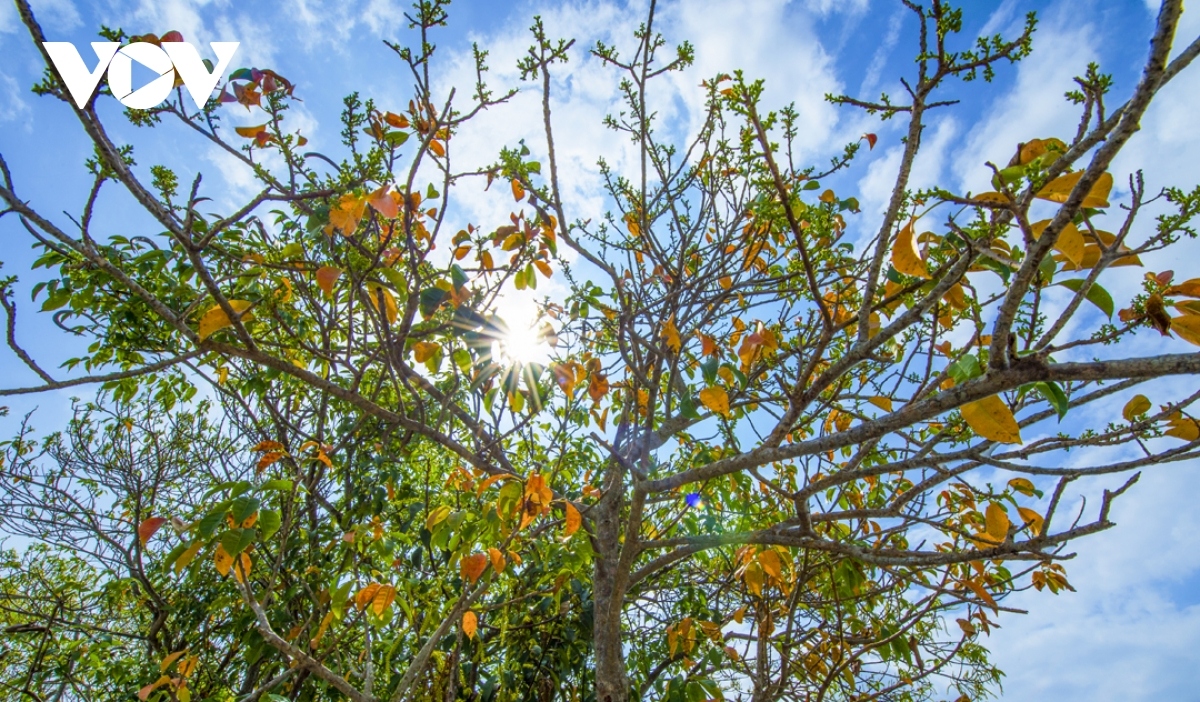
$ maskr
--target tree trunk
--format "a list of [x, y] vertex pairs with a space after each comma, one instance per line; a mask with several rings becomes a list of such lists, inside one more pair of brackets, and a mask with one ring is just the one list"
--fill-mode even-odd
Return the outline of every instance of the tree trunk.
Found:
[[619, 487], [607, 493], [594, 509], [596, 516], [596, 554], [594, 566], [593, 601], [594, 605], [593, 632], [597, 702], [628, 702], [630, 695], [622, 644], [621, 615], [624, 596], [623, 579], [619, 577], [621, 546], [620, 538], [622, 498]]

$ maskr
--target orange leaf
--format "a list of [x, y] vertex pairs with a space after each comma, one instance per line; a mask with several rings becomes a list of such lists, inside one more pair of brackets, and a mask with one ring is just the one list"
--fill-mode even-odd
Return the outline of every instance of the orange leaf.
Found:
[[284, 450], [284, 446], [280, 442], [272, 440], [264, 440], [252, 447], [251, 450], [257, 452], [276, 451], [280, 451]]
[[998, 543], [1002, 543], [1007, 537], [1007, 533], [1010, 526], [1010, 521], [1003, 507], [994, 502], [988, 505], [985, 516], [986, 522], [986, 531], [989, 536]]
[[973, 580], [963, 580], [961, 582], [973, 591], [978, 597], [995, 610], [998, 610], [998, 606], [993, 597], [978, 583]]
[[440, 157], [445, 157], [445, 151], [444, 147], [438, 139], [434, 139], [429, 142], [429, 149], [436, 155]]
[[331, 209], [329, 214], [330, 224], [326, 231], [330, 235], [333, 230], [340, 230], [346, 237], [354, 234], [365, 211], [367, 198], [349, 193], [341, 196], [337, 205]]
[[372, 305], [376, 310], [380, 310], [380, 299], [382, 296], [382, 302], [383, 310], [390, 324], [395, 324], [398, 318], [399, 311], [395, 298], [388, 289], [377, 283], [368, 283], [366, 287], [367, 291], [367, 295]]
[[316, 282], [318, 286], [328, 297], [332, 297], [335, 283], [342, 274], [341, 269], [331, 266], [322, 266], [316, 271], [315, 276]]
[[151, 693], [156, 689], [170, 682], [170, 678], [164, 674], [157, 680], [155, 682], [145, 686], [138, 691], [137, 695], [138, 699], [144, 701], [148, 699]]
[[1044, 522], [1043, 517], [1037, 512], [1031, 509], [1023, 507], [1018, 507], [1017, 510], [1021, 517], [1029, 526], [1030, 531], [1035, 537], [1041, 533]]
[[382, 587], [381, 583], [373, 582], [360, 590], [355, 596], [355, 606], [359, 611], [363, 611], [368, 605], [372, 603]]
[[423, 363], [433, 357], [442, 348], [438, 344], [431, 342], [417, 342], [412, 347], [415, 360], [419, 363]]
[[488, 556], [482, 553], [477, 553], [462, 559], [460, 565], [461, 574], [464, 579], [468, 579], [472, 584], [476, 583], [488, 565], [489, 560]]
[[681, 339], [680, 334], [674, 322], [674, 318], [670, 318], [664, 325], [661, 333], [661, 337], [671, 351], [678, 354], [681, 349]]
[[372, 193], [367, 199], [367, 203], [384, 217], [390, 219], [397, 217], [399, 206], [397, 202], [388, 191], [388, 186], [384, 185]]
[[254, 139], [261, 133], [265, 131], [267, 124], [261, 124], [263, 125], [251, 126], [235, 127], [235, 132], [242, 137]]
[[371, 608], [377, 616], [382, 616], [383, 612], [387, 610], [395, 599], [396, 593], [395, 587], [391, 585], [383, 585], [378, 588], [371, 601]]
[[138, 537], [142, 545], [145, 545], [148, 541], [159, 529], [162, 525], [166, 523], [167, 519], [163, 517], [152, 517], [143, 521], [139, 526], [137, 530]]
[[511, 181], [511, 188], [514, 200], [521, 201], [525, 196], [525, 189], [519, 181], [515, 179]]
[[1173, 331], [1182, 339], [1194, 345], [1200, 346], [1200, 316], [1192, 314], [1187, 314], [1171, 319], [1170, 328]]
[[493, 548], [489, 548], [488, 553], [493, 569], [498, 573], [502, 573], [505, 567], [506, 563], [505, 557], [499, 549]]
[[568, 501], [565, 506], [566, 516], [565, 521], [564, 536], [569, 537], [575, 533], [580, 527], [582, 523], [582, 518], [580, 512]]
[[477, 616], [473, 611], [469, 610], [463, 613], [462, 626], [463, 633], [472, 639], [475, 637], [477, 630]]

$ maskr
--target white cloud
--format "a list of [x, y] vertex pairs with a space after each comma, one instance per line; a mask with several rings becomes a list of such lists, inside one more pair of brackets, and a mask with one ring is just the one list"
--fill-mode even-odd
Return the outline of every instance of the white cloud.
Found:
[[17, 80], [5, 73], [0, 73], [0, 123], [8, 123], [17, 122], [22, 123], [26, 130], [30, 129], [31, 108], [22, 96], [23, 91]]

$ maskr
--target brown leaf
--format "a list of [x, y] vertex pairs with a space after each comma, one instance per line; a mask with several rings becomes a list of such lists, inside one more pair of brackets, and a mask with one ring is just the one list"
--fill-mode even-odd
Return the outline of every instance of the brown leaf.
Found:
[[1172, 318], [1165, 312], [1162, 296], [1156, 293], [1149, 297], [1145, 305], [1146, 315], [1153, 327], [1159, 331], [1161, 335], [1168, 336], [1172, 327]]
[[166, 523], [167, 519], [163, 517], [152, 517], [143, 521], [139, 526], [137, 530], [137, 534], [140, 542], [144, 546], [155, 533], [160, 529], [162, 525]]

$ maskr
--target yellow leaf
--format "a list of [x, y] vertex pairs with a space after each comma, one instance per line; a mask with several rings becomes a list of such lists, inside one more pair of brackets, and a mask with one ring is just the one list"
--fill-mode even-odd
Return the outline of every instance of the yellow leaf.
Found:
[[514, 179], [511, 182], [512, 193], [515, 201], [521, 201], [525, 196], [525, 191], [522, 185], [519, 181]]
[[183, 569], [187, 567], [201, 549], [203, 542], [197, 541], [186, 549], [174, 563], [174, 570], [177, 575], [181, 573]]
[[507, 474], [491, 475], [481, 482], [476, 489], [477, 496], [480, 496], [490, 486], [500, 481], [511, 479], [515, 477]]
[[233, 569], [234, 575], [238, 582], [245, 582], [246, 577], [249, 575], [252, 565], [252, 561], [248, 553], [242, 552], [236, 559]]
[[961, 582], [973, 591], [978, 597], [995, 610], [998, 610], [998, 606], [994, 599], [983, 587], [983, 586], [973, 580], [963, 580]]
[[898, 234], [893, 248], [892, 265], [897, 271], [903, 274], [925, 279], [929, 279], [930, 275], [925, 261], [921, 259], [917, 250], [913, 227], [914, 221], [909, 222]]
[[1011, 202], [1011, 199], [1006, 196], [1003, 193], [992, 191], [981, 193], [971, 196], [971, 200], [978, 202], [987, 203], [1007, 204]]
[[1031, 496], [1035, 494], [1035, 486], [1031, 481], [1025, 478], [1015, 478], [1008, 481], [1008, 485], [1019, 492], [1027, 496]]
[[1001, 443], [1014, 444], [1022, 443], [1017, 422], [1012, 412], [997, 394], [978, 401], [964, 404], [961, 408], [962, 417], [975, 433], [989, 440]]
[[328, 628], [332, 620], [333, 615], [333, 611], [329, 611], [323, 617], [316, 632], [310, 642], [310, 648], [314, 650], [318, 647], [321, 640]]
[[435, 355], [441, 348], [438, 344], [431, 342], [416, 342], [413, 346], [414, 359], [419, 363], [424, 363]]
[[582, 519], [580, 512], [570, 502], [566, 502], [565, 507], [566, 516], [565, 518], [564, 537], [570, 537], [581, 527]]
[[819, 196], [819, 200], [824, 203], [830, 204], [836, 202], [836, 195], [831, 189], [827, 189]]
[[[217, 305], [209, 309], [200, 319], [197, 332], [200, 340], [204, 340], [221, 329], [231, 326], [232, 322], [221, 306]], [[229, 307], [239, 315], [240, 319], [245, 321], [253, 318], [253, 313], [248, 311], [252, 306], [251, 302], [244, 300], [228, 300]]]
[[1122, 414], [1126, 420], [1132, 422], [1136, 416], [1144, 413], [1151, 409], [1152, 405], [1149, 399], [1143, 395], [1139, 394], [1130, 399], [1124, 406]]
[[[1060, 233], [1054, 249], [1058, 251], [1078, 269], [1084, 262], [1086, 251], [1086, 243], [1082, 234], [1075, 224], [1069, 222]], [[1040, 239], [1041, 235], [1052, 220], [1042, 220], [1031, 225], [1032, 232], [1035, 239]]]
[[1023, 507], [1018, 507], [1017, 510], [1024, 522], [1028, 524], [1030, 532], [1035, 536], [1041, 533], [1044, 522], [1043, 517], [1037, 512], [1031, 509]]
[[723, 388], [714, 386], [707, 388], [699, 393], [699, 398], [702, 404], [710, 410], [724, 416], [729, 416], [730, 412], [729, 398], [726, 392]]
[[761, 597], [764, 576], [764, 572], [761, 566], [756, 562], [752, 562], [746, 568], [743, 574], [743, 580], [752, 593]]
[[477, 616], [473, 611], [469, 610], [463, 613], [462, 626], [463, 633], [472, 639], [475, 637], [478, 627]]
[[383, 306], [383, 310], [390, 324], [395, 324], [398, 318], [398, 307], [395, 298], [388, 289], [381, 285], [376, 283], [368, 283], [366, 287], [368, 297], [376, 310], [380, 310], [380, 302], [379, 300], [382, 296]]
[[674, 318], [670, 318], [664, 325], [661, 335], [661, 337], [671, 351], [678, 354], [681, 349], [681, 339], [680, 334], [674, 322]]
[[371, 608], [377, 616], [381, 616], [391, 605], [395, 598], [396, 594], [395, 586], [390, 585], [381, 585], [378, 589], [371, 601]]
[[1067, 148], [1064, 142], [1056, 138], [1050, 138], [1046, 139], [1034, 139], [1022, 145], [1019, 156], [1019, 164], [1024, 165], [1047, 153], [1061, 154], [1066, 152]]
[[1172, 318], [1170, 329], [1176, 333], [1182, 339], [1194, 345], [1200, 346], [1200, 316], [1188, 314]]
[[[1038, 198], [1064, 204], [1085, 171], [1077, 171], [1060, 176], [1044, 186], [1037, 194]], [[1106, 172], [1101, 174], [1087, 195], [1083, 198], [1082, 207], [1089, 208], [1106, 208], [1110, 206], [1107, 199], [1113, 185], [1113, 176]]]
[[1169, 429], [1165, 431], [1165, 435], [1176, 437], [1188, 442], [1195, 441], [1200, 438], [1200, 425], [1195, 420], [1188, 417], [1184, 417], [1181, 412], [1175, 412], [1172, 416], [1168, 418]]
[[757, 560], [764, 572], [779, 581], [783, 581], [782, 568], [782, 562], [778, 553], [772, 549], [758, 553]]
[[730, 289], [732, 287], [733, 281], [731, 276], [723, 276], [718, 279], [718, 281], [721, 287], [726, 290]]
[[214, 563], [220, 575], [224, 576], [228, 575], [233, 564], [235, 558], [226, 552], [222, 545], [218, 544], [214, 556]]
[[168, 654], [160, 663], [160, 671], [164, 673], [171, 664], [185, 653], [187, 649]]
[[450, 506], [442, 505], [431, 511], [427, 518], [425, 526], [428, 531], [432, 532], [436, 526], [446, 519], [450, 515], [451, 511]]
[[1010, 525], [1010, 521], [1004, 508], [998, 503], [993, 502], [988, 505], [985, 513], [986, 527], [986, 533], [993, 539], [998, 542], [1002, 542], [1006, 539]]
[[892, 412], [893, 406], [891, 398], [884, 396], [874, 396], [869, 398], [868, 397], [868, 402], [882, 409], [887, 412]]

